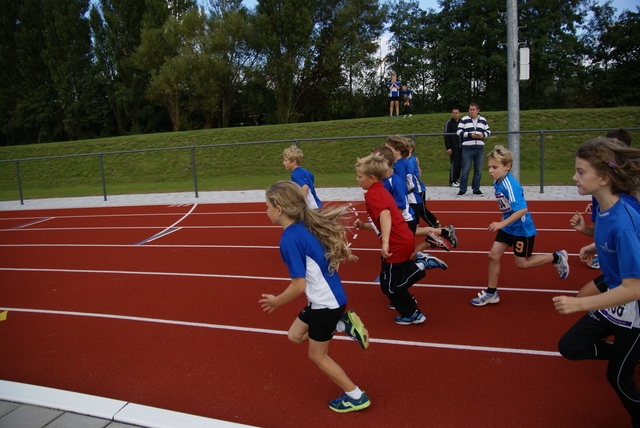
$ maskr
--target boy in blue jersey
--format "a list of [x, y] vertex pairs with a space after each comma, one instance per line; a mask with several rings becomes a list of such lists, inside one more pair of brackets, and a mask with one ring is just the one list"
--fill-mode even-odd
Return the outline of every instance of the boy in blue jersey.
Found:
[[533, 255], [534, 242], [537, 231], [528, 210], [522, 187], [510, 173], [513, 160], [513, 155], [509, 150], [498, 144], [486, 157], [490, 177], [494, 180], [495, 196], [503, 216], [501, 221], [491, 223], [487, 229], [491, 232], [498, 232], [489, 254], [488, 284], [487, 290], [480, 293], [470, 302], [475, 306], [482, 306], [496, 303], [500, 301], [497, 289], [500, 270], [500, 259], [508, 247], [513, 246], [516, 266], [522, 269], [532, 268], [546, 264], [553, 263], [561, 279], [565, 279], [569, 275], [568, 253], [564, 250], [555, 252], [551, 254], [539, 254]]
[[620, 145], [618, 141], [608, 138], [597, 138], [586, 142], [576, 151], [575, 172], [573, 177], [580, 195], [592, 195], [598, 201], [597, 218], [595, 225], [594, 242], [580, 249], [580, 258], [584, 260], [593, 257], [597, 252], [608, 291], [579, 297], [557, 296], [553, 298], [554, 308], [563, 315], [583, 311], [587, 311], [565, 334], [558, 342], [558, 349], [563, 356], [570, 360], [594, 359], [608, 361], [606, 376], [630, 416], [633, 427], [640, 427], [640, 389], [636, 384], [635, 373], [640, 356], [640, 214], [628, 204], [621, 194], [634, 195], [640, 190], [640, 150]]
[[303, 153], [301, 149], [295, 145], [292, 145], [283, 151], [283, 164], [288, 171], [291, 171], [291, 180], [299, 185], [305, 194], [308, 208], [317, 209], [322, 208], [322, 203], [316, 193], [314, 182], [314, 175], [309, 171], [301, 167]]

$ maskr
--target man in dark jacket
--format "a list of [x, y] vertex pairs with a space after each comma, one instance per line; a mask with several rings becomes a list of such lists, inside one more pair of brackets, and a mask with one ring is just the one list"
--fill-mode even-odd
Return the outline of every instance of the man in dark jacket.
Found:
[[452, 111], [452, 118], [445, 123], [444, 130], [445, 133], [456, 133], [456, 135], [444, 135], [444, 141], [446, 150], [450, 157], [450, 170], [449, 183], [450, 187], [459, 187], [459, 182], [461, 167], [462, 155], [459, 136], [457, 134], [458, 126], [460, 119], [460, 112], [458, 108], [454, 108]]

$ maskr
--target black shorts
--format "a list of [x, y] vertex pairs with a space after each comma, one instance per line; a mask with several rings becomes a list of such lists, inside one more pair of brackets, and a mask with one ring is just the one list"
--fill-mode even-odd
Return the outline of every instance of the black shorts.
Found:
[[390, 101], [399, 101], [399, 96], [390, 96], [389, 99], [390, 97]]
[[319, 342], [325, 342], [331, 340], [335, 331], [338, 322], [344, 313], [346, 308], [346, 304], [336, 309], [311, 309], [311, 305], [309, 303], [299, 314], [297, 318], [309, 326], [308, 333], [310, 339]]
[[535, 235], [530, 237], [525, 237], [512, 235], [503, 231], [504, 230], [499, 230], [496, 236], [495, 241], [507, 244], [509, 246], [513, 246], [513, 252], [516, 257], [530, 257], [533, 252], [534, 243], [535, 239]]

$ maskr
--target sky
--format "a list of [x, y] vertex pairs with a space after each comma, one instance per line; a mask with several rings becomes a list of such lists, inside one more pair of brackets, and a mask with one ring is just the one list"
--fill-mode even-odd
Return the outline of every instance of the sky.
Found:
[[[640, 0], [612, 0], [612, 6], [617, 9], [618, 14], [625, 9], [629, 10], [636, 11], [636, 6], [640, 6]], [[425, 9], [431, 8], [437, 10], [439, 8], [437, 0], [420, 0], [419, 2], [422, 9], [427, 10]], [[256, 0], [243, 0], [244, 5], [249, 8], [253, 8], [257, 2]], [[600, 0], [600, 3], [604, 3], [604, 0]], [[506, 6], [506, 0], [505, 1]]]

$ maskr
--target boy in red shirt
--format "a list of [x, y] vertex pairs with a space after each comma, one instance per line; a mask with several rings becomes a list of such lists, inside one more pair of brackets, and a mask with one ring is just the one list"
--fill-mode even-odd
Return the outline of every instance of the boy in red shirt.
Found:
[[374, 154], [357, 160], [355, 167], [359, 184], [365, 191], [365, 201], [369, 217], [367, 224], [358, 219], [353, 223], [356, 229], [374, 230], [381, 240], [381, 248], [382, 264], [380, 276], [381, 291], [386, 295], [400, 316], [395, 318], [395, 322], [401, 325], [418, 324], [423, 323], [426, 319], [409, 291], [410, 287], [425, 276], [424, 270], [435, 268], [448, 269], [447, 265], [441, 260], [424, 252], [418, 253], [415, 261], [410, 259], [415, 247], [415, 238], [397, 206], [393, 197], [384, 187], [382, 181], [388, 169], [388, 165], [382, 155]]

